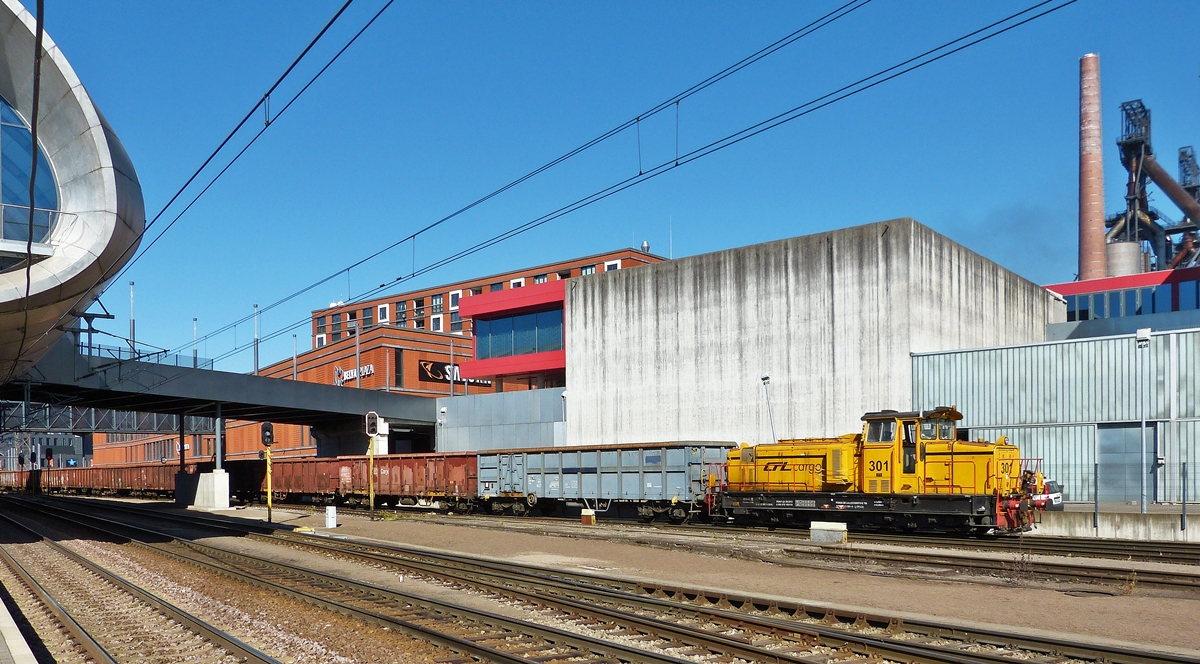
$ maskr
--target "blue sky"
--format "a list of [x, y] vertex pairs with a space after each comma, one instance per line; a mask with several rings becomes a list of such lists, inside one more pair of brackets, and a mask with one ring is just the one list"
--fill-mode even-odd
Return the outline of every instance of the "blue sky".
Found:
[[[202, 335], [371, 253], [619, 124], [842, 4], [838, 1], [745, 3], [395, 3], [102, 300], [117, 317], [108, 329], [127, 332], [128, 280], [137, 281], [138, 339], [172, 349], [190, 343], [193, 316]], [[1076, 266], [1078, 99], [1078, 58], [1091, 50], [1101, 54], [1107, 198], [1110, 212], [1122, 208], [1123, 171], [1115, 155], [1120, 102], [1140, 97], [1152, 109], [1154, 146], [1172, 167], [1178, 147], [1200, 143], [1200, 48], [1192, 34], [1200, 19], [1200, 3], [1084, 0], [1032, 24], [677, 170], [408, 283], [405, 290], [649, 242], [654, 253], [682, 256], [908, 215], [1042, 284], [1071, 280]], [[136, 163], [149, 215], [159, 209], [333, 13], [341, 2], [49, 2], [45, 24]], [[678, 127], [682, 152], [744, 127], [1032, 4], [877, 0], [681, 104]], [[638, 139], [631, 130], [423, 236], [417, 242], [417, 268], [638, 172]], [[264, 334], [412, 270], [413, 249], [407, 245], [262, 316]], [[384, 0], [357, 0], [275, 97], [275, 109], [381, 6]], [[670, 112], [641, 123], [642, 163], [669, 160], [675, 151], [676, 115]], [[207, 341], [200, 354], [215, 357], [250, 339], [252, 325]], [[263, 346], [263, 364], [291, 355], [291, 332]], [[249, 370], [248, 351], [217, 365], [228, 370]], [[1180, 216], [1160, 194], [1156, 207]], [[308, 330], [295, 330], [306, 350]]]

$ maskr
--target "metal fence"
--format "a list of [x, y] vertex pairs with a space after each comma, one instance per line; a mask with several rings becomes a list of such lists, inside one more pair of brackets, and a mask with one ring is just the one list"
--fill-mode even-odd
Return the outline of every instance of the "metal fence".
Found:
[[[178, 415], [134, 412], [107, 409], [33, 403], [15, 402], [0, 402], [0, 431], [78, 432], [153, 433], [176, 433], [179, 429]], [[187, 433], [213, 433], [213, 418], [186, 416], [185, 422]]]
[[215, 362], [211, 359], [187, 355], [171, 353], [167, 351], [147, 351], [141, 350], [135, 351], [131, 348], [90, 345], [81, 341], [78, 351], [81, 355], [106, 358], [122, 361], [136, 361], [171, 366], [212, 370]]

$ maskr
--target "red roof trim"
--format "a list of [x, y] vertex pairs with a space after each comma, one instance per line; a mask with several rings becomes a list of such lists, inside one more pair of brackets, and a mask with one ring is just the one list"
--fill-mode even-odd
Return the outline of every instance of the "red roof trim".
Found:
[[565, 351], [550, 351], [544, 352], [481, 360], [475, 360], [464, 362], [460, 365], [460, 375], [465, 378], [481, 378], [566, 369]]
[[1112, 277], [1044, 286], [1044, 288], [1064, 296], [1161, 285], [1168, 283], [1177, 283], [1195, 280], [1200, 280], [1200, 267], [1194, 267], [1171, 270], [1164, 270], [1116, 277]]
[[502, 314], [513, 314], [535, 309], [549, 309], [556, 305], [561, 306], [565, 299], [565, 280], [548, 281], [548, 282], [461, 298], [459, 302], [459, 313], [462, 318], [485, 318]]

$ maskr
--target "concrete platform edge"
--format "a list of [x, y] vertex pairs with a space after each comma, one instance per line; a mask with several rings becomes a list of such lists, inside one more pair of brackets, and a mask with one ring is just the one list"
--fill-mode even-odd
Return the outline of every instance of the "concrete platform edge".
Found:
[[0, 662], [11, 662], [15, 664], [38, 664], [35, 657], [6, 606], [0, 603], [0, 649]]

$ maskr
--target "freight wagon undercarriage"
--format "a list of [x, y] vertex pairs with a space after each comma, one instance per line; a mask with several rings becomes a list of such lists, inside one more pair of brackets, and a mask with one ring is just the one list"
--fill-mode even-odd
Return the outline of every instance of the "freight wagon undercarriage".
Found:
[[1026, 501], [1004, 499], [988, 495], [878, 495], [855, 493], [724, 493], [717, 496], [716, 514], [734, 523], [803, 527], [814, 521], [842, 522], [851, 527], [896, 530], [929, 530], [966, 533], [973, 532], [1027, 530], [1032, 526], [1033, 513]]

